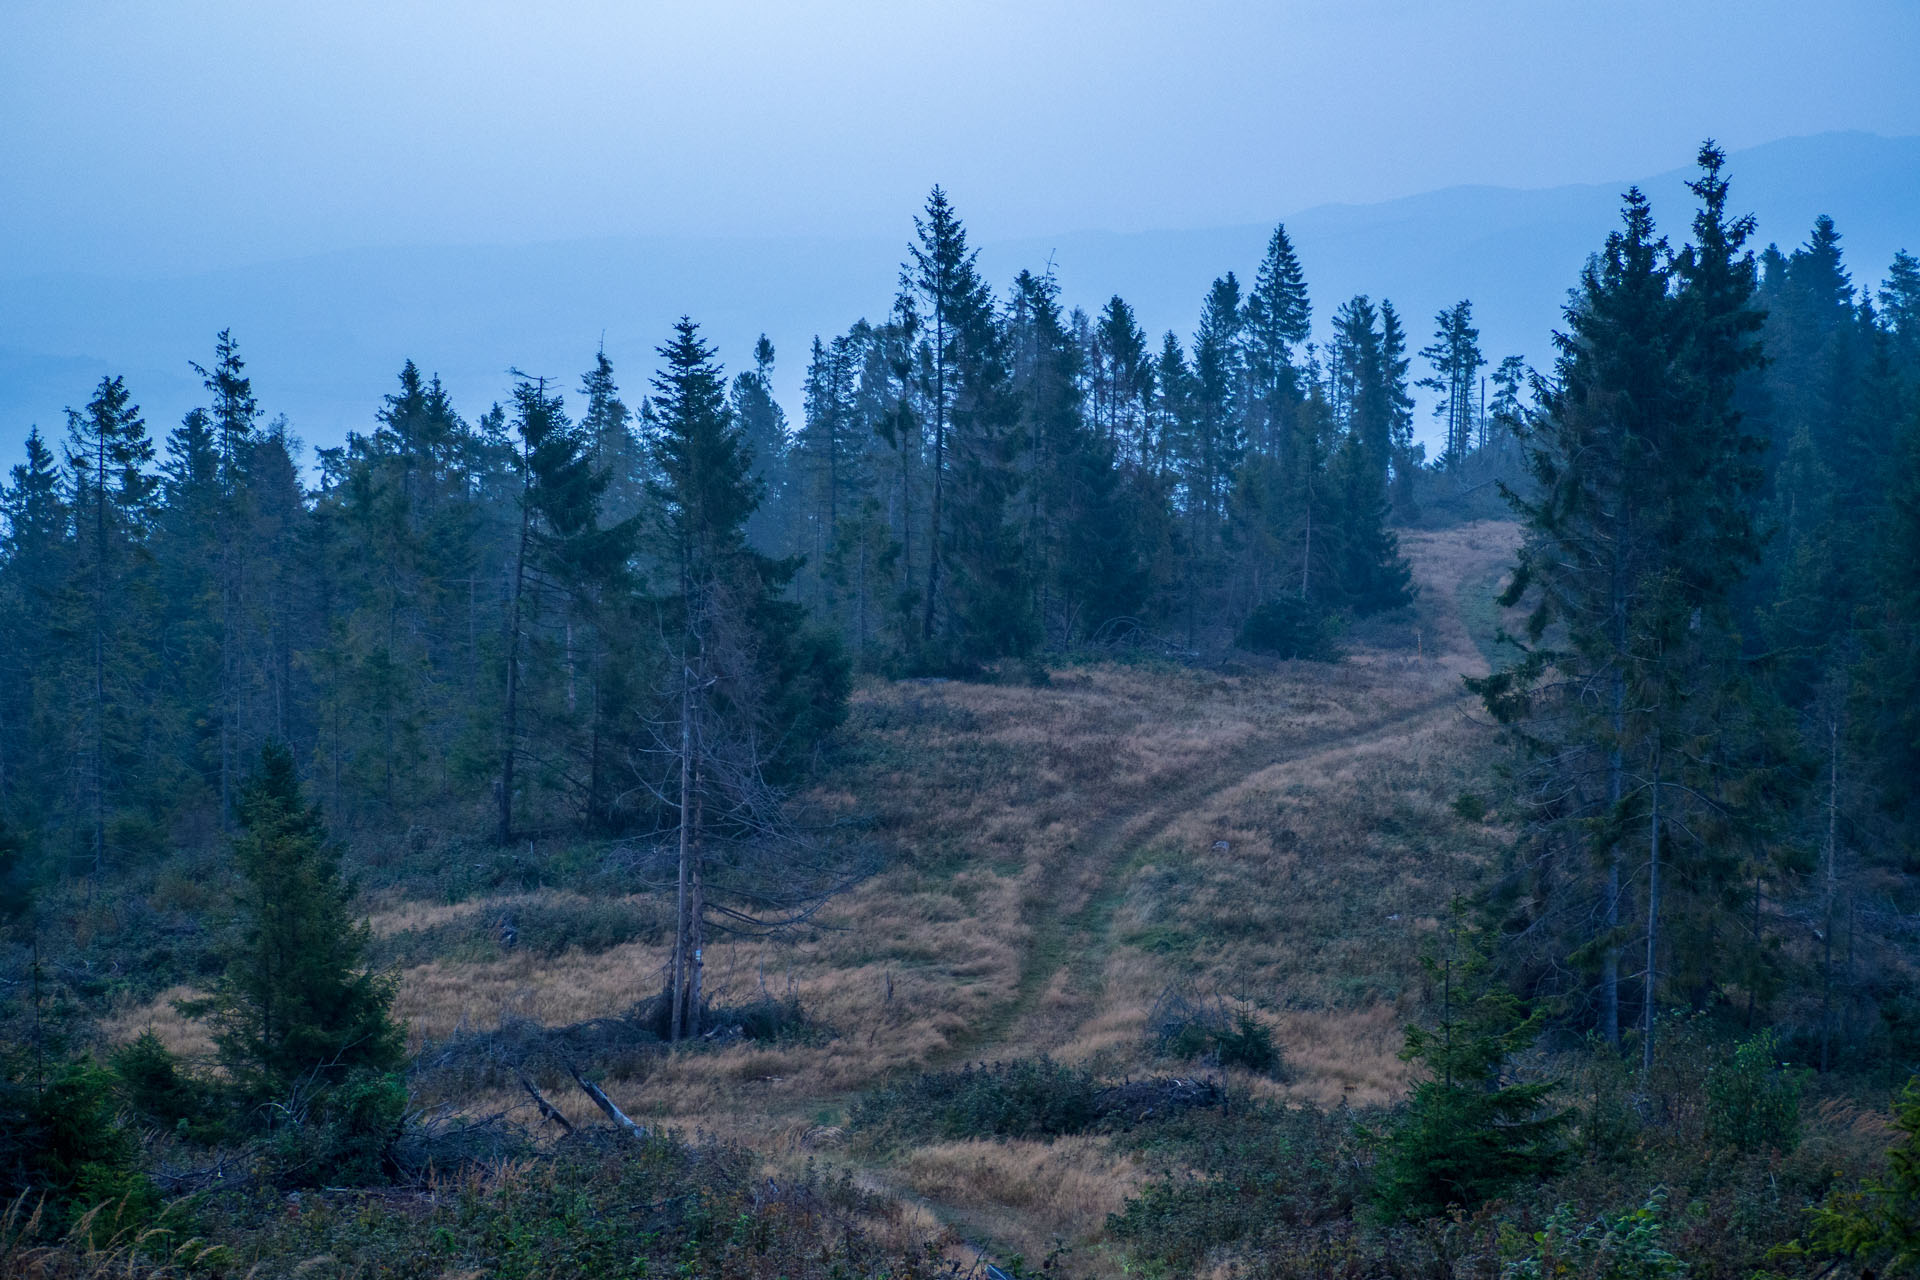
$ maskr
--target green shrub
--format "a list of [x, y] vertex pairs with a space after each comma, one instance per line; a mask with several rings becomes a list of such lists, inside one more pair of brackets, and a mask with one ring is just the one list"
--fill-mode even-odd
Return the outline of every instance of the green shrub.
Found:
[[816, 1029], [809, 1019], [797, 998], [778, 999], [769, 995], [739, 1006], [726, 1006], [709, 1009], [706, 1018], [706, 1025], [737, 1030], [742, 1038], [768, 1042], [793, 1040], [804, 1038]]
[[271, 742], [262, 750], [260, 767], [244, 789], [239, 807], [242, 833], [232, 848], [241, 877], [239, 937], [210, 996], [176, 1005], [187, 1015], [208, 1018], [221, 1059], [241, 1095], [250, 1103], [285, 1105], [289, 1095], [318, 1079], [340, 1081], [356, 1069], [391, 1070], [405, 1058], [404, 1031], [389, 1015], [395, 987], [365, 968], [370, 932], [350, 911], [352, 888], [341, 875], [339, 850], [328, 837], [318, 807], [304, 800], [290, 751]]
[[1687, 1264], [1663, 1245], [1665, 1193], [1657, 1190], [1641, 1207], [1622, 1213], [1584, 1220], [1573, 1205], [1564, 1204], [1555, 1209], [1542, 1230], [1526, 1238], [1523, 1245], [1509, 1230], [1508, 1249], [1526, 1254], [1504, 1265], [1501, 1280], [1677, 1280], [1687, 1274]]
[[1777, 1038], [1768, 1030], [1738, 1045], [1729, 1058], [1709, 1072], [1706, 1085], [1706, 1138], [1711, 1145], [1731, 1147], [1742, 1152], [1768, 1150], [1791, 1154], [1800, 1137], [1800, 1104], [1806, 1073], [1782, 1067], [1777, 1060]]
[[927, 1072], [863, 1096], [853, 1110], [854, 1127], [911, 1140], [978, 1137], [1047, 1138], [1083, 1132], [1098, 1120], [1098, 1087], [1091, 1073], [1042, 1058], [966, 1067], [959, 1071]]
[[1484, 821], [1490, 811], [1486, 799], [1472, 792], [1461, 792], [1452, 802], [1450, 807], [1457, 816], [1468, 822], [1477, 823]]
[[1305, 659], [1319, 661], [1335, 661], [1339, 656], [1335, 643], [1336, 619], [1316, 604], [1288, 595], [1259, 606], [1244, 621], [1234, 641], [1239, 648], [1284, 659]]
[[206, 1142], [219, 1137], [214, 1091], [207, 1083], [182, 1072], [178, 1059], [150, 1029], [111, 1055], [110, 1064], [128, 1104], [136, 1114], [192, 1140]]
[[[1893, 1105], [1893, 1128], [1899, 1136], [1887, 1153], [1887, 1173], [1850, 1190], [1836, 1190], [1812, 1211], [1811, 1241], [1814, 1253], [1850, 1259], [1861, 1266], [1861, 1275], [1911, 1276], [1920, 1273], [1920, 1076], [1911, 1078]], [[1803, 1257], [1807, 1248], [1797, 1243], [1780, 1252]], [[1835, 1270], [1830, 1265], [1821, 1275]]]
[[1150, 1035], [1163, 1055], [1186, 1060], [1205, 1059], [1223, 1067], [1238, 1067], [1261, 1074], [1279, 1075], [1282, 1065], [1281, 1050], [1273, 1042], [1271, 1029], [1243, 1010], [1230, 1015], [1223, 1002], [1191, 1001], [1176, 988], [1169, 988], [1158, 1000], [1148, 1019]]
[[[596, 1280], [657, 1280], [661, 1277], [731, 1277], [740, 1280], [845, 1280], [883, 1276], [895, 1280], [952, 1280], [956, 1273], [932, 1241], [919, 1248], [901, 1242], [900, 1218], [884, 1198], [863, 1190], [847, 1176], [827, 1177], [812, 1169], [771, 1179], [753, 1154], [717, 1143], [687, 1145], [659, 1135], [639, 1141], [597, 1125], [560, 1139], [549, 1150], [476, 1176], [443, 1180], [437, 1193], [385, 1205], [372, 1197], [357, 1204], [327, 1195], [304, 1195], [296, 1204], [277, 1194], [251, 1203], [239, 1197], [217, 1197], [200, 1209], [209, 1234], [241, 1258], [260, 1260], [263, 1275], [385, 1276], [592, 1277]], [[235, 1265], [220, 1274], [243, 1275], [247, 1266]]]
[[[1195, 1275], [1222, 1249], [1267, 1263], [1295, 1233], [1316, 1237], [1349, 1221], [1360, 1191], [1360, 1136], [1349, 1111], [1263, 1103], [1226, 1112], [1209, 1110], [1184, 1113], [1153, 1134], [1145, 1154], [1158, 1170], [1107, 1224], [1108, 1232], [1126, 1253], [1129, 1273]], [[1256, 1274], [1276, 1274], [1264, 1266]]]
[[269, 1143], [271, 1173], [279, 1184], [293, 1186], [340, 1185], [371, 1185], [386, 1181], [391, 1170], [391, 1152], [402, 1131], [408, 1103], [407, 1083], [402, 1075], [361, 1069], [314, 1097], [301, 1113], [291, 1113]]
[[137, 1163], [135, 1142], [118, 1119], [119, 1083], [114, 1074], [89, 1058], [53, 1063], [31, 1062], [23, 1051], [8, 1058], [0, 1082], [0, 1203], [24, 1194], [45, 1198], [44, 1226], [59, 1231], [96, 1205], [118, 1204], [112, 1217], [118, 1226], [142, 1220], [158, 1208], [158, 1196]]
[[1469, 1211], [1527, 1181], [1551, 1174], [1564, 1160], [1561, 1134], [1572, 1116], [1549, 1106], [1556, 1082], [1509, 1083], [1503, 1074], [1508, 1060], [1538, 1036], [1539, 1014], [1526, 1014], [1517, 998], [1491, 977], [1488, 941], [1481, 931], [1466, 925], [1457, 907], [1455, 921], [1442, 936], [1439, 953], [1421, 960], [1441, 999], [1434, 1026], [1408, 1026], [1402, 1059], [1422, 1064], [1427, 1073], [1385, 1135], [1375, 1186], [1376, 1203], [1387, 1216], [1421, 1219], [1442, 1215], [1455, 1207]]
[[1222, 1066], [1235, 1066], [1259, 1073], [1272, 1073], [1279, 1064], [1279, 1053], [1273, 1042], [1271, 1029], [1244, 1013], [1236, 1015], [1234, 1028], [1217, 1037], [1215, 1052]]

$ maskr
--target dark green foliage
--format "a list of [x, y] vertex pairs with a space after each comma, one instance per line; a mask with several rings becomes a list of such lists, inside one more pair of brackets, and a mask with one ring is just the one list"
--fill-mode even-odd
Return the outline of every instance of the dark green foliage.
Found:
[[1365, 1190], [1361, 1161], [1362, 1139], [1352, 1112], [1265, 1104], [1238, 1107], [1231, 1113], [1194, 1111], [1151, 1134], [1143, 1154], [1161, 1171], [1106, 1224], [1133, 1264], [1148, 1274], [1192, 1274], [1221, 1249], [1243, 1258], [1294, 1258], [1296, 1239], [1308, 1239], [1310, 1254], [1331, 1235], [1341, 1236]]
[[298, 1097], [267, 1143], [267, 1157], [275, 1182], [287, 1186], [347, 1185], [364, 1186], [385, 1182], [393, 1169], [393, 1149], [401, 1135], [409, 1100], [406, 1077], [359, 1067], [335, 1084], [309, 1097]]
[[92, 1207], [123, 1202], [110, 1216], [122, 1222], [137, 1222], [159, 1207], [157, 1194], [139, 1165], [133, 1137], [119, 1121], [119, 1083], [114, 1074], [88, 1058], [50, 1060], [35, 1050], [14, 1047], [0, 1059], [0, 1199], [10, 1203], [18, 1196], [45, 1197], [46, 1227], [56, 1231]]
[[114, 1052], [109, 1062], [130, 1107], [137, 1115], [159, 1127], [196, 1140], [207, 1140], [219, 1134], [216, 1091], [206, 1082], [183, 1071], [178, 1059], [149, 1028], [133, 1041]]
[[382, 1072], [398, 1064], [403, 1050], [402, 1030], [389, 1016], [391, 984], [363, 969], [369, 934], [349, 913], [350, 888], [341, 877], [337, 851], [327, 838], [317, 807], [304, 801], [289, 752], [272, 743], [261, 753], [259, 773], [247, 784], [239, 806], [243, 833], [233, 849], [243, 879], [241, 935], [211, 996], [182, 1007], [211, 1021], [222, 1061], [242, 1099], [255, 1103], [315, 1092], [361, 1068]]
[[1166, 991], [1149, 1014], [1149, 1030], [1158, 1052], [1175, 1058], [1203, 1059], [1221, 1067], [1236, 1067], [1262, 1074], [1279, 1074], [1282, 1067], [1281, 1050], [1273, 1041], [1271, 1028], [1243, 1010], [1231, 1014], [1223, 1002], [1193, 1001], [1176, 989]]
[[1638, 1208], [1585, 1220], [1571, 1204], [1557, 1207], [1541, 1229], [1515, 1250], [1523, 1255], [1508, 1261], [1502, 1273], [1503, 1280], [1678, 1280], [1688, 1274], [1686, 1262], [1666, 1248], [1666, 1196], [1658, 1191]]
[[367, 1202], [310, 1194], [296, 1206], [278, 1194], [258, 1202], [216, 1202], [206, 1212], [242, 1270], [257, 1260], [326, 1258], [339, 1275], [433, 1276], [479, 1272], [505, 1280], [588, 1275], [600, 1280], [637, 1280], [670, 1275], [738, 1277], [742, 1280], [925, 1280], [959, 1274], [936, 1250], [904, 1251], [872, 1237], [873, 1224], [895, 1216], [886, 1201], [855, 1186], [849, 1176], [831, 1178], [813, 1171], [770, 1180], [753, 1154], [718, 1144], [687, 1145], [661, 1136], [638, 1141], [598, 1128], [562, 1139], [546, 1159], [521, 1163], [497, 1176], [450, 1180], [439, 1195], [409, 1201], [405, 1212], [377, 1212]]
[[8, 920], [26, 915], [31, 910], [32, 898], [27, 880], [28, 872], [27, 843], [22, 835], [7, 825], [4, 817], [0, 817], [0, 920]]
[[1334, 618], [1320, 605], [1291, 596], [1282, 596], [1252, 611], [1240, 627], [1235, 643], [1243, 649], [1285, 659], [1305, 659], [1317, 661], [1335, 661], [1339, 655], [1334, 641], [1338, 630]]
[[1800, 1108], [1805, 1074], [1777, 1062], [1778, 1040], [1771, 1032], [1764, 1032], [1736, 1046], [1726, 1060], [1716, 1065], [1706, 1078], [1706, 1139], [1711, 1143], [1728, 1145], [1742, 1152], [1768, 1151], [1792, 1153], [1801, 1136]]
[[926, 1072], [862, 1096], [852, 1113], [854, 1126], [901, 1141], [976, 1137], [1047, 1138], [1082, 1132], [1098, 1120], [1097, 1097], [1100, 1088], [1091, 1073], [1062, 1065], [1044, 1057], [966, 1066], [958, 1071]]
[[1271, 1029], [1244, 1013], [1236, 1016], [1232, 1027], [1213, 1036], [1211, 1045], [1204, 1049], [1224, 1067], [1237, 1067], [1261, 1074], [1271, 1074], [1281, 1065], [1280, 1052], [1273, 1042]]
[[1540, 410], [1517, 428], [1530, 491], [1507, 490], [1528, 531], [1502, 605], [1530, 605], [1524, 636], [1507, 637], [1516, 655], [1487, 678], [1468, 681], [1529, 757], [1515, 798], [1530, 821], [1537, 884], [1524, 931], [1560, 953], [1538, 963], [1576, 977], [1555, 985], [1576, 1015], [1619, 1044], [1625, 964], [1638, 972], [1642, 1056], [1651, 1063], [1663, 982], [1704, 991], [1740, 966], [1757, 981], [1766, 954], [1756, 931], [1713, 925], [1734, 908], [1726, 884], [1760, 874], [1796, 785], [1779, 704], [1742, 655], [1734, 605], [1760, 552], [1754, 510], [1761, 439], [1745, 427], [1735, 392], [1759, 362], [1753, 257], [1742, 248], [1752, 221], [1729, 216], [1721, 153], [1709, 143], [1701, 149], [1693, 241], [1676, 254], [1658, 232], [1644, 195], [1628, 192], [1619, 229], [1589, 266], [1570, 305], [1553, 379], [1542, 385]]
[[1468, 1211], [1526, 1181], [1552, 1173], [1566, 1156], [1562, 1135], [1572, 1116], [1551, 1104], [1557, 1085], [1552, 1081], [1515, 1082], [1508, 1074], [1509, 1061], [1538, 1037], [1541, 1021], [1490, 976], [1486, 940], [1457, 921], [1443, 939], [1440, 955], [1423, 958], [1437, 1003], [1434, 1024], [1409, 1026], [1402, 1057], [1420, 1065], [1425, 1075], [1385, 1133], [1373, 1190], [1376, 1203], [1386, 1215], [1416, 1219], [1438, 1216], [1457, 1206]]
[[1910, 817], [1920, 812], [1920, 410], [1918, 406], [1896, 437], [1886, 505], [1876, 540], [1879, 550], [1879, 599], [1870, 614], [1876, 624], [1869, 633], [1853, 694], [1856, 733], [1872, 752], [1872, 765], [1883, 803], [1895, 812]]
[[1815, 1253], [1847, 1258], [1862, 1266], [1862, 1275], [1910, 1276], [1920, 1272], [1920, 1078], [1910, 1080], [1893, 1105], [1892, 1128], [1899, 1135], [1887, 1153], [1887, 1171], [1852, 1190], [1838, 1190], [1815, 1208], [1809, 1234]]
[[1490, 811], [1485, 798], [1474, 793], [1463, 792], [1454, 799], [1450, 806], [1454, 813], [1465, 821], [1478, 823], [1484, 821]]

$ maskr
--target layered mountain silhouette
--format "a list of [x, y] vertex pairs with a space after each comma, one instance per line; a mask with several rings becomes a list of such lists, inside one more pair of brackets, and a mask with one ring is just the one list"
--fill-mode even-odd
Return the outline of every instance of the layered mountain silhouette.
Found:
[[[186, 362], [207, 359], [217, 330], [233, 328], [263, 404], [311, 445], [336, 445], [349, 430], [366, 430], [404, 358], [440, 374], [470, 417], [507, 394], [510, 367], [552, 376], [571, 389], [603, 343], [635, 404], [671, 324], [682, 312], [696, 317], [731, 368], [743, 364], [757, 334], [768, 333], [778, 349], [776, 389], [796, 417], [809, 340], [887, 313], [915, 211], [902, 209], [897, 239], [749, 239], [645, 237], [520, 245], [360, 249], [176, 278], [114, 278], [81, 274], [0, 276], [0, 452], [11, 463], [31, 423], [58, 437], [65, 405], [81, 405], [102, 373], [123, 373], [158, 436], [203, 396]], [[1515, 353], [1544, 368], [1567, 290], [1614, 223], [1626, 181], [1531, 190], [1462, 186], [1377, 204], [1322, 206], [1274, 217], [1286, 223], [1306, 270], [1319, 333], [1340, 301], [1358, 292], [1393, 300], [1418, 347], [1426, 343], [1438, 308], [1472, 298], [1490, 361]], [[1758, 244], [1798, 245], [1820, 213], [1835, 218], [1857, 286], [1877, 283], [1898, 248], [1920, 252], [1920, 139], [1834, 133], [1768, 143], [1730, 156], [1735, 206], [1759, 217]], [[1170, 328], [1188, 340], [1210, 281], [1230, 270], [1249, 281], [1273, 226], [1266, 224], [1120, 234], [1088, 231], [983, 244], [981, 268], [1001, 288], [1022, 268], [1055, 271], [1067, 303], [1095, 311], [1115, 292], [1129, 300], [1155, 342]], [[1638, 180], [1667, 235], [1683, 240], [1692, 211], [1688, 167]], [[950, 192], [965, 217], [967, 192]]]

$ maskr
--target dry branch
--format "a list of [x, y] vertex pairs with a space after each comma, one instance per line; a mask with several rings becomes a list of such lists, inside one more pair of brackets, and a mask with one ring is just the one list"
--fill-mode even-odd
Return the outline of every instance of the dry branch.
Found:
[[521, 1085], [534, 1101], [543, 1119], [559, 1124], [564, 1133], [573, 1133], [573, 1126], [567, 1118], [543, 1096], [531, 1081], [523, 1073], [520, 1077]]
[[600, 1088], [585, 1077], [572, 1062], [567, 1063], [568, 1071], [579, 1086], [608, 1117], [636, 1138], [646, 1138], [650, 1136], [649, 1130], [633, 1121], [622, 1112]]

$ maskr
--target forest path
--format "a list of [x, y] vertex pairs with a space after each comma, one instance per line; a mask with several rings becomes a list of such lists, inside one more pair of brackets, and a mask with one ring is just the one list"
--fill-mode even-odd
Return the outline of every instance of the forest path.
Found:
[[[1480, 600], [1507, 562], [1513, 545], [1503, 529], [1411, 535], [1409, 550], [1422, 591], [1412, 652], [1357, 647], [1351, 661], [1367, 674], [1344, 704], [1351, 717], [1344, 725], [1276, 725], [1207, 759], [1148, 791], [1126, 797], [1046, 853], [1019, 910], [1028, 932], [1013, 993], [927, 1061], [928, 1069], [1049, 1054], [1073, 1063], [1119, 1036], [1138, 1037], [1142, 991], [1110, 979], [1111, 972], [1132, 973], [1161, 959], [1126, 953], [1133, 918], [1120, 910], [1148, 865], [1175, 862], [1234, 832], [1236, 815], [1252, 797], [1280, 796], [1371, 769], [1405, 774], [1430, 742], [1453, 740], [1479, 705], [1459, 677], [1485, 672], [1495, 618]], [[1000, 1198], [968, 1185], [968, 1179], [1032, 1187], [1094, 1173], [1128, 1187], [1136, 1175], [1119, 1149], [1007, 1141], [937, 1144], [939, 1150], [854, 1160], [866, 1184], [934, 1216], [963, 1242], [965, 1251], [1003, 1260], [1022, 1254], [1029, 1266], [1057, 1242], [1097, 1248], [1106, 1213], [1086, 1213], [1063, 1235], [1059, 1210]], [[1392, 1047], [1397, 1048], [1398, 1016], [1383, 1005]], [[1086, 1273], [1092, 1254], [1068, 1265], [1068, 1273]], [[1156, 981], [1174, 981], [1178, 967], [1167, 964]]]
[[1104, 961], [1113, 944], [1112, 923], [1130, 875], [1180, 820], [1207, 812], [1215, 799], [1234, 791], [1256, 777], [1287, 765], [1305, 765], [1364, 748], [1432, 719], [1464, 713], [1468, 700], [1463, 690], [1443, 693], [1333, 734], [1304, 740], [1283, 735], [1262, 738], [1218, 758], [1211, 766], [1165, 790], [1104, 816], [1046, 866], [1039, 895], [1026, 901], [1023, 910], [1034, 931], [1023, 961], [1015, 996], [930, 1064], [933, 1070], [965, 1062], [1029, 1056], [1068, 1045], [1098, 1011]]
[[1406, 537], [1419, 595], [1417, 656], [1372, 660], [1380, 666], [1382, 702], [1403, 682], [1439, 684], [1429, 696], [1330, 732], [1266, 734], [1218, 757], [1173, 785], [1108, 812], [1062, 849], [1040, 877], [1041, 892], [1022, 905], [1033, 932], [1014, 997], [937, 1057], [932, 1067], [1055, 1051], [1069, 1044], [1100, 1011], [1104, 962], [1115, 944], [1112, 925], [1130, 875], [1163, 844], [1179, 821], [1218, 809], [1218, 801], [1261, 776], [1290, 765], [1297, 770], [1406, 739], [1412, 730], [1430, 722], [1469, 714], [1478, 704], [1459, 679], [1488, 671], [1489, 637], [1475, 633], [1490, 620], [1474, 617], [1462, 594], [1486, 583], [1490, 567], [1504, 567], [1513, 547], [1512, 526], [1490, 524]]

